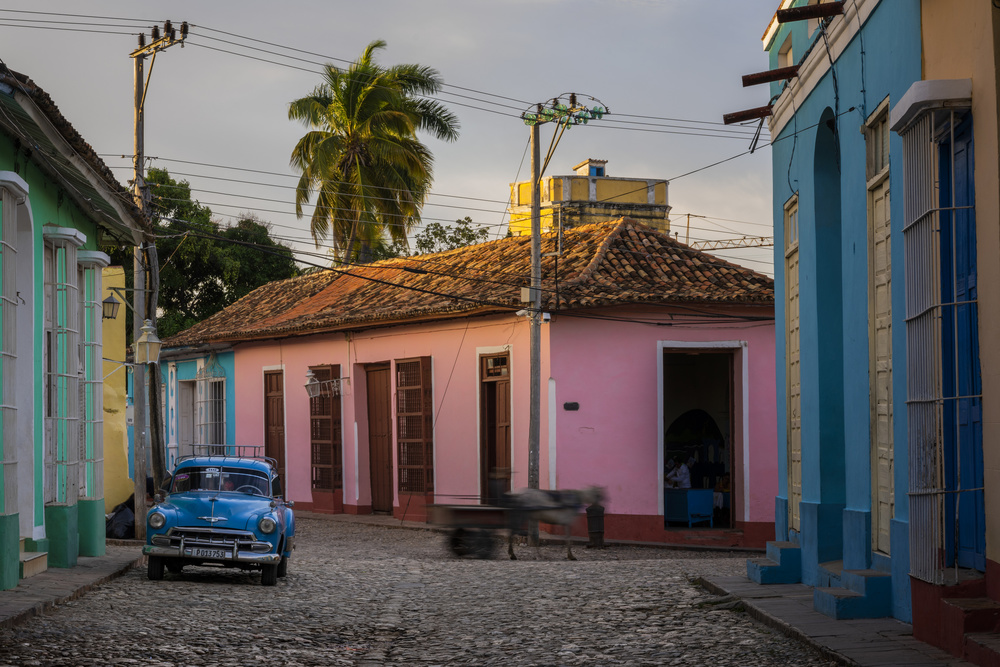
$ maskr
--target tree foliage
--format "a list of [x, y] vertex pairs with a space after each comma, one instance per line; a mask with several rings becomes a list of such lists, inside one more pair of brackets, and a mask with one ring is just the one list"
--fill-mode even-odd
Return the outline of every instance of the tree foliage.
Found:
[[426, 225], [423, 230], [414, 237], [417, 254], [427, 254], [481, 243], [488, 240], [489, 234], [488, 228], [475, 226], [471, 218], [467, 216], [462, 219], [457, 220], [454, 227], [434, 222]]
[[[258, 219], [252, 214], [246, 214], [233, 225], [224, 225], [213, 219], [209, 208], [192, 199], [189, 183], [172, 179], [166, 169], [148, 170], [147, 179], [152, 195], [152, 220], [159, 263], [158, 336], [165, 339], [216, 313], [265, 283], [294, 276], [298, 273], [291, 249], [271, 238], [269, 224]], [[122, 249], [114, 252], [113, 261], [126, 267], [126, 275], [131, 283], [132, 249]]]
[[418, 129], [442, 140], [455, 140], [458, 135], [458, 119], [440, 103], [428, 97], [438, 92], [442, 84], [438, 71], [415, 63], [383, 67], [374, 61], [375, 52], [385, 47], [385, 41], [377, 40], [370, 43], [355, 62], [345, 69], [326, 65], [322, 82], [311, 94], [291, 102], [287, 117], [301, 122], [309, 129], [292, 150], [290, 163], [301, 175], [296, 192], [296, 214], [301, 217], [314, 192], [316, 194], [309, 227], [317, 245], [328, 237], [332, 240], [336, 256], [343, 261], [355, 261], [361, 247], [372, 249], [384, 235], [391, 244], [405, 243], [407, 232], [420, 221], [420, 212], [432, 181], [432, 154], [417, 137]]

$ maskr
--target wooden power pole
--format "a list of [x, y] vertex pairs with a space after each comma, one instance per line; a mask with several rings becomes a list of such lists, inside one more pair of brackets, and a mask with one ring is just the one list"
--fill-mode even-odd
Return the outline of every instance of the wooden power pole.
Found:
[[[158, 285], [158, 261], [154, 240], [149, 228], [149, 212], [150, 195], [144, 179], [144, 102], [156, 53], [178, 43], [182, 44], [188, 33], [188, 23], [181, 23], [179, 39], [170, 21], [165, 21], [162, 36], [157, 25], [151, 31], [152, 41], [147, 45], [145, 33], [139, 35], [139, 47], [130, 54], [134, 62], [134, 163], [133, 184], [135, 201], [143, 215], [143, 242], [134, 252], [133, 342], [138, 340], [145, 320], [149, 319], [155, 328]], [[151, 442], [153, 460], [154, 486], [162, 481], [165, 475], [162, 429], [158, 428], [156, 434], [149, 428], [151, 408], [159, 412], [159, 373], [155, 364], [134, 364], [133, 369], [133, 458], [135, 533], [137, 539], [145, 539], [146, 491], [146, 462], [147, 440]], [[149, 74], [144, 77], [144, 63], [146, 56], [151, 56]], [[154, 382], [150, 389], [147, 375], [147, 365]], [[159, 418], [152, 422], [159, 424]]]

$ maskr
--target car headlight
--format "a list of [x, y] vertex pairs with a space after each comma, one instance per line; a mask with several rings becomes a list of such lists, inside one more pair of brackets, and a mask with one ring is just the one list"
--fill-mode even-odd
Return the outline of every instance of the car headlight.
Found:
[[276, 527], [276, 523], [274, 519], [269, 516], [265, 516], [260, 520], [259, 525], [260, 531], [266, 534], [269, 534], [275, 531]]
[[148, 520], [151, 527], [155, 529], [159, 529], [163, 527], [166, 522], [166, 518], [163, 514], [158, 512], [155, 512], [150, 515]]

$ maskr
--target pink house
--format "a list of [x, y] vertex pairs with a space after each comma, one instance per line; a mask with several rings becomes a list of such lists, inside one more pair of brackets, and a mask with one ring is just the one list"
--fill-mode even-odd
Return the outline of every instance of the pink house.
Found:
[[[446, 252], [323, 271], [261, 287], [236, 304], [165, 342], [176, 352], [231, 348], [234, 354], [235, 400], [226, 417], [235, 421], [235, 445], [263, 444], [284, 470], [287, 494], [300, 508], [326, 512], [387, 513], [410, 520], [425, 520], [428, 503], [487, 503], [507, 489], [527, 486], [529, 395], [529, 321], [518, 312], [529, 273], [530, 238], [514, 237]], [[698, 251], [628, 219], [574, 228], [543, 238], [543, 307], [540, 484], [543, 488], [575, 488], [598, 484], [606, 489], [605, 539], [758, 547], [774, 537], [774, 501], [777, 491], [773, 285], [768, 277]], [[664, 489], [665, 461], [692, 459], [692, 487], [705, 489], [716, 508], [690, 525], [677, 517], [678, 491]], [[310, 399], [307, 381], [320, 392]]]

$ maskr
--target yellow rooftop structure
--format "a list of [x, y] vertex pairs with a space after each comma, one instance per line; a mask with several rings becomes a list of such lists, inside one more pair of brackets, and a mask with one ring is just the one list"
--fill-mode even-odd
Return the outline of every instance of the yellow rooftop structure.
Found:
[[[606, 160], [590, 158], [573, 167], [574, 174], [543, 177], [540, 182], [541, 226], [543, 232], [601, 222], [624, 217], [631, 218], [665, 233], [669, 231], [668, 182], [662, 179], [612, 177], [607, 175]], [[530, 235], [531, 217], [531, 180], [511, 184], [510, 229], [514, 235]]]

